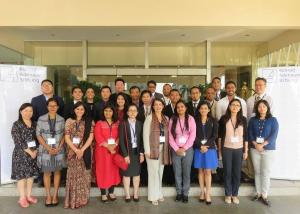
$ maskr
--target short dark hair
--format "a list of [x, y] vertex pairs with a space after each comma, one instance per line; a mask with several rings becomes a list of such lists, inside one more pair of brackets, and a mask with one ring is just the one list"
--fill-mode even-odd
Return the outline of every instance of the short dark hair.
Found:
[[258, 110], [258, 107], [262, 102], [267, 108], [266, 118], [271, 118], [272, 116], [270, 107], [269, 103], [265, 100], [261, 99], [263, 100], [260, 100], [255, 104], [254, 109], [255, 115], [256, 113], [255, 117], [259, 119], [260, 118], [260, 114]]
[[152, 96], [151, 92], [148, 90], [144, 90], [141, 92], [141, 96], [140, 96], [141, 98], [144, 94], [148, 93], [150, 97]]
[[99, 118], [103, 118], [104, 122], [106, 120], [104, 114], [105, 109], [110, 108], [113, 112], [112, 120], [113, 122], [114, 123], [118, 121], [118, 117], [117, 112], [114, 106], [110, 103], [108, 103], [108, 104], [104, 106], [103, 110], [101, 112], [101, 117]]
[[170, 95], [172, 92], [176, 92], [179, 93], [180, 97], [181, 95], [181, 94], [179, 90], [177, 89], [171, 89], [170, 91]]
[[47, 107], [48, 106], [50, 102], [54, 102], [58, 105], [56, 106], [59, 106], [59, 103], [57, 99], [53, 98], [49, 98], [46, 103]]
[[265, 78], [261, 77], [257, 77], [255, 80], [255, 84], [256, 82], [261, 80], [262, 81], [263, 81], [266, 85], [267, 81]]
[[119, 81], [123, 82], [124, 85], [125, 83], [125, 82], [123, 78], [116, 78], [114, 82], [116, 86], [117, 81], [118, 82]]
[[49, 82], [53, 87], [53, 82], [49, 79], [45, 79], [41, 82], [41, 86], [44, 82]]
[[80, 89], [83, 94], [83, 90], [78, 86], [73, 86], [71, 92], [72, 95], [74, 91], [74, 90], [79, 89]]
[[[21, 110], [22, 112], [25, 108], [30, 107], [33, 109], [33, 107], [31, 103], [24, 103], [20, 106], [19, 110], [19, 114], [18, 121], [24, 122], [21, 114]], [[32, 118], [31, 119], [32, 121]]]
[[192, 90], [195, 89], [197, 89], [201, 94], [201, 91], [199, 87], [198, 86], [195, 86], [191, 87], [189, 91], [190, 91], [190, 94]]
[[100, 92], [101, 93], [103, 89], [109, 89], [110, 93], [112, 92], [110, 87], [107, 85], [105, 85], [101, 87]]
[[215, 77], [212, 79], [212, 83], [214, 80], [217, 80], [221, 81], [221, 78], [219, 77]]
[[149, 84], [154, 84], [156, 87], [157, 83], [153, 80], [149, 80], [147, 83], [147, 86], [149, 86]]
[[229, 84], [233, 84], [236, 88], [237, 87], [235, 82], [230, 80], [231, 81], [227, 81], [225, 85], [225, 89]]
[[139, 93], [140, 92], [140, 88], [139, 87], [134, 85], [135, 86], [131, 86], [129, 90], [129, 92], [132, 92], [130, 91], [134, 89], [138, 89]]
[[[136, 104], [132, 103], [130, 104], [129, 104], [127, 108], [126, 113], [128, 112], [130, 107], [134, 106], [138, 112], [138, 106]], [[129, 118], [127, 114], [124, 114], [124, 118], [127, 119]]]

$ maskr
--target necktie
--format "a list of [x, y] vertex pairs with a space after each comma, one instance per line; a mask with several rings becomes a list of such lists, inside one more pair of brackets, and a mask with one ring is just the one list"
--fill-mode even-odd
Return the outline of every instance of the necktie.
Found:
[[197, 108], [197, 103], [193, 103], [193, 108], [195, 113]]
[[253, 109], [253, 113], [255, 113], [255, 107], [258, 101], [261, 100], [260, 96], [256, 95], [258, 96], [255, 96], [255, 99]]

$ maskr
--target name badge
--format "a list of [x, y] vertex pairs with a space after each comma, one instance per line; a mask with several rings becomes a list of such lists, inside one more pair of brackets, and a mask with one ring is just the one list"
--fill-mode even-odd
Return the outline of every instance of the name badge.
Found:
[[74, 137], [72, 142], [74, 142], [72, 143], [76, 145], [80, 144], [80, 138], [76, 137]]
[[108, 141], [108, 145], [114, 145], [115, 143], [115, 139], [111, 138], [109, 138]]
[[257, 143], [260, 144], [264, 143], [264, 138], [262, 137], [257, 137], [256, 140]]
[[235, 137], [231, 137], [231, 143], [239, 143], [239, 137], [237, 136], [233, 136]]
[[185, 136], [180, 136], [179, 139], [179, 144], [181, 144], [181, 145], [186, 143], [187, 140]]
[[48, 138], [47, 141], [48, 145], [55, 145], [56, 143], [56, 139], [54, 138]]
[[207, 139], [203, 139], [202, 141], [201, 139], [201, 144], [203, 145], [207, 143]]
[[31, 142], [27, 142], [28, 148], [31, 148], [36, 147], [36, 142], [34, 141], [29, 141]]
[[160, 143], [164, 143], [165, 141], [165, 136], [160, 136], [159, 141], [160, 139]]

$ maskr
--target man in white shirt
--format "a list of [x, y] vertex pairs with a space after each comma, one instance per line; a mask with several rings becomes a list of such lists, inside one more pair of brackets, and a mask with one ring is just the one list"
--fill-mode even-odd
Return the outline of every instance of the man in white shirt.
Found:
[[273, 113], [273, 102], [272, 98], [268, 95], [266, 93], [266, 84], [267, 82], [265, 78], [258, 77], [255, 81], [255, 94], [249, 98], [248, 97], [247, 104], [247, 111], [248, 121], [249, 121], [251, 117], [255, 116], [254, 109], [255, 104], [260, 100], [265, 100], [269, 103], [270, 107], [271, 113]]
[[216, 117], [218, 121], [224, 114], [225, 114], [228, 107], [230, 101], [234, 99], [237, 99], [241, 101], [242, 107], [243, 116], [247, 118], [247, 109], [246, 102], [241, 98], [237, 96], [236, 95], [236, 83], [233, 81], [228, 81], [225, 86], [226, 94], [227, 94], [225, 97], [218, 101], [216, 108]]

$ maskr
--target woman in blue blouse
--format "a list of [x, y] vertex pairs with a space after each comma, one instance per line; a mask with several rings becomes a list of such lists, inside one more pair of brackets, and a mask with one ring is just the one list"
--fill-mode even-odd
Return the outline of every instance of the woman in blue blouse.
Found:
[[270, 185], [270, 174], [272, 163], [274, 159], [274, 154], [276, 147], [276, 140], [278, 132], [279, 127], [277, 119], [270, 114], [270, 106], [266, 100], [259, 100], [255, 106], [255, 117], [250, 118], [248, 129], [249, 140], [251, 148], [251, 152], [255, 174], [255, 179], [256, 195], [253, 199], [253, 201], [257, 201], [261, 199], [265, 205], [270, 206], [270, 202], [267, 197]]

